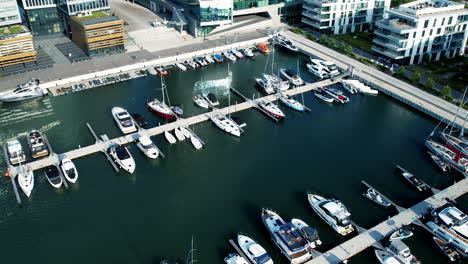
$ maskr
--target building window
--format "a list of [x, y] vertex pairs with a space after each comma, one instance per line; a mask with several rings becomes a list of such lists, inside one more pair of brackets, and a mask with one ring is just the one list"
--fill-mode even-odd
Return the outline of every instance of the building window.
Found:
[[438, 19], [434, 19], [433, 26], [434, 27], [435, 27], [437, 20]]
[[429, 20], [425, 20], [424, 27], [425, 28], [429, 27], [428, 26]]
[[438, 36], [441, 32], [441, 28], [438, 28], [437, 30], [437, 34]]
[[452, 22], [453, 17], [449, 17], [448, 24], [449, 26]]
[[430, 37], [432, 35], [433, 31], [431, 28], [429, 35]]

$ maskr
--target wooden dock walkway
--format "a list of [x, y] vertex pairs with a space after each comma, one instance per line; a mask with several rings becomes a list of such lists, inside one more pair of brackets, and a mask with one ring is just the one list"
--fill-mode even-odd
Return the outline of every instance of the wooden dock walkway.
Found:
[[305, 263], [308, 264], [323, 264], [327, 263], [332, 264], [336, 264], [348, 259], [380, 241], [405, 225], [408, 225], [419, 220], [423, 216], [429, 213], [430, 210], [445, 205], [447, 202], [446, 198], [453, 200], [465, 194], [468, 190], [468, 177], [458, 182], [439, 192], [417, 204], [384, 221], [363, 233], [360, 234], [350, 239], [317, 257]]

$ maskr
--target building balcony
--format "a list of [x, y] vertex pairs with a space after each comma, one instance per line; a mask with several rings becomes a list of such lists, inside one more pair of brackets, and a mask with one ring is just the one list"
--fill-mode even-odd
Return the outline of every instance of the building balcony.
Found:
[[314, 13], [303, 12], [302, 15], [313, 20], [319, 21], [323, 21], [331, 19], [330, 18], [330, 16], [328, 15], [312, 14]]
[[307, 5], [308, 4], [321, 6], [332, 3], [336, 3], [338, 1], [336, 0], [305, 0], [305, 4]]
[[399, 34], [391, 33], [385, 33], [380, 30], [376, 30], [375, 29], [374, 34], [381, 37], [386, 38], [390, 40], [397, 41], [407, 40], [407, 38]]
[[399, 33], [408, 32], [408, 31], [416, 29], [416, 28], [405, 23], [401, 22], [397, 19], [391, 19], [393, 20], [385, 19], [376, 22], [376, 26], [380, 28], [384, 28], [389, 30], [393, 32]]
[[404, 56], [402, 53], [398, 53], [390, 51], [384, 48], [377, 46], [372, 46], [371, 50], [376, 52], [385, 56], [396, 60], [404, 58]]
[[311, 20], [307, 18], [303, 18], [302, 21], [303, 23], [311, 26], [317, 29], [323, 29], [328, 28], [328, 24], [327, 26], [321, 25], [321, 23]]
[[397, 52], [405, 49], [405, 47], [402, 47], [393, 43], [388, 42], [375, 38], [372, 40], [373, 42], [374, 43], [384, 47], [388, 48], [392, 50], [397, 51]]

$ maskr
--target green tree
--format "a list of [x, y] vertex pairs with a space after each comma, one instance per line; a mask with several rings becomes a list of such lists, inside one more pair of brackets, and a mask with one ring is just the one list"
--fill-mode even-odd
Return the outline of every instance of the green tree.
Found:
[[452, 92], [450, 86], [446, 85], [440, 90], [440, 92], [441, 96], [446, 99], [447, 99], [451, 98], [451, 94]]
[[352, 46], [348, 45], [345, 50], [345, 53], [349, 56], [353, 53], [353, 49]]
[[327, 36], [324, 34], [322, 34], [320, 38], [320, 43], [325, 43]]
[[434, 87], [434, 80], [430, 77], [429, 77], [426, 82], [426, 87], [430, 88], [428, 89], [433, 89]]
[[397, 74], [401, 76], [405, 76], [406, 70], [407, 69], [403, 66], [400, 66], [398, 69], [398, 70]]
[[328, 41], [328, 46], [331, 47], [335, 47], [336, 42], [335, 39], [331, 38], [329, 38]]
[[339, 48], [340, 50], [345, 51], [346, 46], [344, 42], [342, 41], [340, 41]]
[[417, 85], [421, 80], [421, 74], [417, 71], [413, 73], [412, 78], [411, 78], [414, 85]]

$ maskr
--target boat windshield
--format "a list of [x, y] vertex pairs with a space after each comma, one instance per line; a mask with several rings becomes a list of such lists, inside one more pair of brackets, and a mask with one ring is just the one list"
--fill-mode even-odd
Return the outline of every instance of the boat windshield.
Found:
[[349, 217], [345, 217], [347, 218], [338, 219], [338, 224], [343, 227], [346, 227], [350, 225], [351, 223], [350, 219]]
[[130, 157], [130, 156], [127, 150], [123, 147], [119, 147], [116, 149], [116, 153], [119, 160], [123, 160], [131, 158]]
[[66, 170], [67, 175], [71, 176], [75, 176], [75, 171], [72, 167], [71, 169]]
[[266, 253], [258, 257], [256, 257], [254, 258], [256, 263], [261, 264], [266, 263], [271, 260], [270, 259], [270, 258], [268, 254]]
[[152, 143], [148, 145], [143, 145], [142, 143], [143, 148], [147, 150], [152, 149], [156, 146]]
[[120, 119], [120, 122], [123, 127], [129, 127], [133, 126], [133, 123], [130, 117], [128, 117]]
[[401, 255], [405, 258], [407, 258], [411, 256], [411, 253], [409, 249], [407, 249], [403, 251], [402, 250]]

